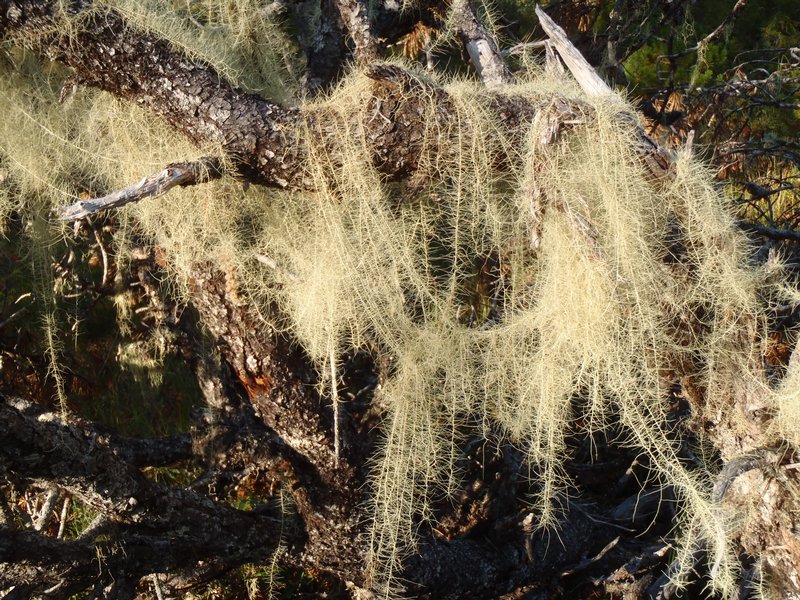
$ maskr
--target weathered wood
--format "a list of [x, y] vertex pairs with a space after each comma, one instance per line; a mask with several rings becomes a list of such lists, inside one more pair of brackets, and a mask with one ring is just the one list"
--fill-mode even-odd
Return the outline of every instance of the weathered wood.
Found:
[[[295, 26], [298, 31], [298, 42], [305, 52], [307, 65], [304, 83], [311, 96], [330, 88], [332, 84], [340, 78], [345, 69], [345, 63], [348, 53], [342, 24], [338, 14], [336, 0], [306, 0], [291, 3]], [[308, 13], [319, 9], [320, 18], [314, 23], [309, 25], [307, 17]]]
[[54, 209], [53, 213], [59, 221], [74, 221], [104, 210], [115, 208], [150, 197], [157, 197], [178, 186], [187, 186], [207, 182], [222, 176], [223, 170], [220, 159], [204, 158], [198, 161], [192, 162], [172, 163], [160, 172], [144, 177], [141, 181], [133, 185], [102, 197], [79, 201], [74, 204]]
[[495, 41], [478, 19], [472, 6], [468, 0], [454, 0], [451, 7], [454, 23], [459, 35], [480, 78], [487, 87], [498, 86], [512, 82], [513, 77]]
[[675, 156], [646, 134], [635, 115], [629, 111], [627, 106], [620, 96], [602, 79], [571, 42], [564, 31], [537, 5], [535, 10], [541, 25], [547, 35], [552, 46], [557, 52], [586, 95], [590, 97], [603, 97], [620, 105], [620, 118], [628, 122], [636, 131], [636, 142], [634, 148], [641, 160], [656, 180], [673, 178], [672, 164]]
[[555, 23], [538, 4], [534, 9], [543, 29], [566, 65], [585, 93], [591, 97], [599, 97], [608, 96], [614, 99], [619, 100], [612, 89], [596, 72], [572, 43], [562, 28]]

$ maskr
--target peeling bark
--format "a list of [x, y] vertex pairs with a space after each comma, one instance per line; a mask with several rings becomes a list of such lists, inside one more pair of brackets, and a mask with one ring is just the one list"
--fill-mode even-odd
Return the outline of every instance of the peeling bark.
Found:
[[452, 4], [453, 18], [458, 34], [467, 50], [472, 63], [482, 81], [489, 87], [512, 83], [513, 77], [494, 39], [479, 21], [469, 0], [454, 0]]

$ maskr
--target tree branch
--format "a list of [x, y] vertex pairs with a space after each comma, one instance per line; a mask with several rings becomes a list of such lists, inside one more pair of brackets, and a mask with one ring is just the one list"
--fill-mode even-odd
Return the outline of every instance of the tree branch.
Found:
[[704, 38], [698, 41], [695, 45], [680, 52], [660, 57], [658, 59], [666, 59], [673, 60], [694, 52], [702, 51], [707, 46], [714, 41], [724, 33], [727, 28], [733, 24], [747, 5], [748, 0], [737, 0], [731, 11], [718, 26], [718, 27]]
[[758, 223], [743, 220], [739, 220], [738, 225], [744, 230], [776, 240], [785, 240], [800, 241], [800, 231], [789, 229], [784, 229], [770, 226], [762, 225]]
[[488, 86], [497, 86], [512, 83], [513, 77], [495, 41], [478, 19], [472, 6], [468, 0], [454, 0], [452, 4], [452, 17], [459, 35], [468, 52], [471, 61], [482, 81]]
[[98, 578], [97, 555], [103, 556], [99, 578], [106, 582], [126, 582], [132, 587], [148, 573], [195, 567], [199, 561], [213, 558], [228, 567], [263, 558], [277, 545], [281, 526], [272, 511], [248, 512], [239, 511], [187, 490], [170, 488], [146, 478], [140, 471], [123, 460], [107, 436], [79, 420], [67, 420], [25, 401], [0, 398], [0, 470], [28, 480], [52, 482], [103, 513], [118, 530], [111, 542], [93, 541], [93, 537], [82, 537], [80, 542], [59, 541], [29, 532], [17, 532], [4, 527], [0, 532], [0, 560], [5, 566], [0, 571], [0, 588], [16, 585], [32, 586], [39, 591], [63, 581], [86, 587]]
[[372, 31], [367, 4], [362, 0], [335, 0], [341, 20], [355, 45], [354, 53], [358, 63], [364, 65], [370, 64], [379, 58], [379, 48], [377, 40]]
[[611, 87], [601, 78], [572, 43], [562, 28], [557, 25], [537, 4], [535, 11], [543, 29], [583, 91], [591, 97], [609, 96], [622, 102]]
[[609, 85], [601, 78], [571, 42], [564, 31], [537, 5], [535, 10], [541, 25], [553, 45], [584, 92], [590, 97], [606, 97], [620, 104], [620, 118], [626, 120], [634, 127], [637, 134], [635, 150], [644, 164], [657, 181], [663, 178], [670, 179], [674, 176], [671, 168], [674, 159], [672, 154], [647, 135], [635, 116], [629, 113], [625, 104]]
[[[11, 38], [74, 68], [77, 82], [101, 89], [147, 108], [198, 145], [218, 144], [238, 174], [246, 180], [268, 186], [305, 190], [314, 186], [306, 171], [309, 131], [314, 144], [324, 146], [332, 157], [343, 153], [330, 126], [331, 112], [323, 106], [304, 110], [283, 107], [228, 84], [210, 66], [190, 61], [167, 42], [130, 28], [116, 12], [91, 13], [89, 1], [65, 3], [74, 20], [82, 17], [82, 22], [70, 24], [71, 37], [56, 33], [63, 23], [57, 12], [58, 1], [10, 0], [10, 8], [0, 16], [0, 37]], [[435, 147], [438, 141], [427, 136], [432, 98], [436, 124], [444, 129], [455, 113], [449, 95], [396, 67], [375, 66], [366, 70], [374, 85], [360, 101], [367, 114], [383, 115], [369, 122], [366, 140], [376, 168], [389, 180], [404, 179], [416, 171], [419, 159], [426, 153], [449, 150]], [[533, 118], [541, 106], [519, 98], [495, 94], [498, 121], [513, 134], [523, 135], [523, 125]], [[352, 131], [363, 131], [362, 112], [354, 111]]]
[[[343, 28], [336, 5], [336, 0], [302, 0], [304, 1], [291, 3], [295, 26], [298, 32], [298, 42], [305, 52], [307, 67], [305, 77], [305, 87], [312, 96], [329, 88], [343, 73], [348, 52], [343, 33]], [[308, 13], [319, 10], [319, 19], [314, 23], [308, 24]]]
[[52, 214], [62, 221], [74, 221], [100, 211], [118, 207], [150, 197], [157, 197], [177, 186], [183, 187], [207, 182], [221, 177], [224, 172], [220, 159], [206, 157], [194, 162], [172, 163], [158, 173], [146, 176], [139, 182], [133, 185], [102, 197], [88, 200], [82, 200], [70, 205], [54, 209]]

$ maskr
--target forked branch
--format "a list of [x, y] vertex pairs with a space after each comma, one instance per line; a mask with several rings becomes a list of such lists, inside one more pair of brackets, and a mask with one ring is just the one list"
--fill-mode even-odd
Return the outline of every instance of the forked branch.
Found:
[[537, 5], [535, 10], [543, 29], [548, 36], [551, 43], [584, 92], [590, 97], [605, 97], [620, 104], [620, 118], [627, 120], [634, 126], [636, 133], [636, 142], [635, 151], [656, 180], [664, 178], [669, 179], [673, 177], [671, 168], [674, 158], [671, 153], [647, 135], [635, 115], [629, 112], [623, 101], [615, 92], [599, 75], [571, 42], [562, 28], [558, 25]]

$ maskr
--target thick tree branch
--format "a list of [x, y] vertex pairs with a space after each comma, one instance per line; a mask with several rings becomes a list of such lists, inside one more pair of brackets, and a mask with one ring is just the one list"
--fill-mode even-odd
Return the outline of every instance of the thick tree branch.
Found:
[[[0, 404], [0, 468], [32, 481], [39, 480], [55, 483], [118, 522], [147, 524], [154, 527], [175, 526], [189, 526], [212, 513], [233, 525], [242, 526], [253, 526], [253, 515], [216, 506], [208, 499], [183, 490], [167, 488], [144, 477], [139, 470], [122, 459], [108, 436], [88, 424], [78, 421], [66, 421], [36, 405], [17, 399], [4, 399]], [[53, 448], [59, 448], [54, 456]]]
[[744, 230], [755, 234], [760, 235], [776, 240], [783, 240], [800, 241], [800, 231], [764, 225], [758, 223], [741, 220], [737, 224]]
[[136, 467], [155, 466], [166, 466], [182, 460], [188, 460], [193, 458], [192, 438], [188, 433], [184, 433], [160, 438], [132, 438], [110, 433], [111, 441], [124, 461]]
[[[0, 37], [10, 37], [74, 68], [78, 82], [110, 92], [147, 108], [199, 145], [218, 144], [241, 176], [254, 183], [284, 188], [307, 189], [313, 185], [305, 167], [309, 131], [333, 156], [342, 153], [330, 128], [331, 116], [326, 108], [296, 109], [282, 107], [227, 83], [209, 66], [190, 61], [166, 42], [131, 28], [115, 12], [87, 12], [89, 3], [66, 3], [75, 21], [71, 38], [56, 32], [62, 23], [54, 1], [12, 0], [0, 18]], [[362, 102], [367, 114], [374, 114], [365, 137], [377, 169], [389, 179], [396, 180], [412, 175], [422, 154], [440, 150], [425, 132], [430, 126], [430, 98], [434, 98], [434, 119], [444, 127], [456, 114], [447, 94], [412, 77], [397, 67], [377, 66], [366, 71], [375, 83]], [[523, 132], [521, 125], [531, 120], [540, 107], [522, 99], [497, 94], [495, 101], [500, 122], [511, 132]], [[363, 131], [364, 123], [354, 121], [352, 131]]]
[[[332, 409], [315, 394], [315, 374], [307, 359], [296, 345], [259, 319], [251, 307], [237, 298], [235, 281], [208, 265], [199, 265], [190, 283], [194, 303], [226, 361], [245, 390], [258, 419], [277, 435], [286, 447], [281, 453], [287, 462], [287, 485], [293, 495], [308, 538], [304, 550], [304, 557], [308, 562], [338, 573], [360, 585], [363, 580], [364, 548], [354, 541], [364, 532], [364, 484], [366, 476], [366, 459], [371, 449], [368, 441], [346, 448], [337, 465], [335, 460]], [[222, 313], [228, 316], [224, 319], [212, 317]]]
[[[135, 102], [158, 115], [198, 145], [217, 145], [225, 152], [241, 175], [254, 182], [281, 187], [303, 187], [303, 143], [300, 110], [284, 108], [229, 84], [210, 67], [189, 60], [167, 42], [131, 28], [117, 12], [93, 10], [90, 2], [41, 2], [30, 0], [11, 0], [0, 15], [0, 38], [10, 37], [53, 59], [61, 61], [73, 68], [78, 82]], [[71, 36], [61, 31], [73, 31]]]

